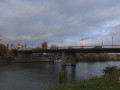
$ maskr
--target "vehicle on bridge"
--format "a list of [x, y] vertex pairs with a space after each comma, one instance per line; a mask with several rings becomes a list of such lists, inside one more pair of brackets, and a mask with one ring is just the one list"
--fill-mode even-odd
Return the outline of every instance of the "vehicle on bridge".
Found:
[[96, 46], [93, 48], [101, 49], [103, 47], [101, 46]]

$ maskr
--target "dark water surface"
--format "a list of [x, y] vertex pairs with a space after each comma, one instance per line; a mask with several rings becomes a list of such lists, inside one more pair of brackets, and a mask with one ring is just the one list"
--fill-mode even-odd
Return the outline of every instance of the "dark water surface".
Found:
[[110, 65], [114, 65], [120, 67], [120, 63], [119, 61], [116, 61], [112, 62], [91, 62], [93, 63], [87, 62], [81, 62], [77, 63], [75, 67], [68, 66], [63, 68], [62, 66], [61, 68], [61, 63], [54, 63], [50, 62], [42, 63], [17, 63], [9, 64], [11, 63], [4, 64], [6, 63], [0, 64], [0, 90], [42, 90], [47, 89], [58, 84], [59, 84], [58, 75], [59, 72], [62, 71], [67, 71], [68, 77], [68, 82], [79, 81], [86, 80], [93, 77], [99, 77], [103, 75], [103, 73], [102, 72], [105, 67], [105, 66]]

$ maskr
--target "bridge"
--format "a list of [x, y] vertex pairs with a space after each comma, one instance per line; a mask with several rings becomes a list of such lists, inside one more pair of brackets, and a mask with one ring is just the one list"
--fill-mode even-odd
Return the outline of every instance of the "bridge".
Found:
[[36, 53], [63, 53], [61, 52], [70, 53], [120, 53], [120, 48], [87, 48], [83, 49], [50, 49], [42, 50], [44, 49], [36, 50], [20, 50], [19, 53], [27, 54]]
[[85, 49], [81, 48], [82, 49], [78, 48], [80, 49], [75, 48], [77, 49], [50, 49], [42, 50], [44, 49], [36, 50], [23, 50], [17, 51], [22, 54], [27, 54], [28, 55], [34, 53], [61, 53], [62, 55], [62, 65], [65, 66], [66, 64], [66, 58], [67, 54], [69, 54], [71, 58], [71, 62], [72, 64], [70, 65], [75, 65], [75, 53], [120, 53], [120, 48], [83, 48]]

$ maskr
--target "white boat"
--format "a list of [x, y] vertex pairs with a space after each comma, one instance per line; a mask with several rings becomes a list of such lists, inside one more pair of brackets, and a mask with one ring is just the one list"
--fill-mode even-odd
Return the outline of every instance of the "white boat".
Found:
[[61, 59], [59, 58], [57, 58], [53, 61], [56, 63], [61, 63]]

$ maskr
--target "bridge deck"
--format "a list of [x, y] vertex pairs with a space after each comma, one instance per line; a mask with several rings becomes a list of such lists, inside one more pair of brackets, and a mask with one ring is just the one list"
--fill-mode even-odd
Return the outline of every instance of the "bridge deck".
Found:
[[54, 49], [40, 50], [22, 50], [18, 52], [26, 54], [35, 53], [60, 53], [64, 52], [69, 53], [120, 53], [120, 48], [87, 48], [85, 49]]

